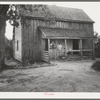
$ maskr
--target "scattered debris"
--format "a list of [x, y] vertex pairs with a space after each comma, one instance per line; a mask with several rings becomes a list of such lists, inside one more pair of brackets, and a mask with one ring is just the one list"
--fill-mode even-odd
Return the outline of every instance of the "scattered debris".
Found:
[[7, 67], [5, 68], [10, 69], [25, 69], [34, 68], [47, 67], [57, 65], [53, 63], [37, 62], [36, 62], [33, 64], [30, 63], [24, 64], [18, 61], [14, 60], [9, 60], [11, 61], [6, 61], [6, 65]]

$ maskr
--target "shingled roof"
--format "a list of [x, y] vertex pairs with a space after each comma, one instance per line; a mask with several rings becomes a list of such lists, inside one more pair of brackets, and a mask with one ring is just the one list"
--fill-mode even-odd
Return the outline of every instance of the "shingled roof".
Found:
[[[52, 17], [53, 16], [56, 20], [71, 21], [75, 21], [90, 22], [95, 22], [81, 9], [70, 8], [64, 7], [60, 7], [53, 5], [46, 5], [48, 10]], [[46, 16], [46, 12], [45, 14], [40, 8], [38, 11], [34, 11], [33, 8], [30, 12], [30, 10], [27, 10], [23, 9], [20, 5], [20, 14], [23, 16], [31, 17], [36, 18], [43, 18]]]
[[81, 30], [78, 29], [67, 29], [53, 28], [45, 28], [44, 27], [40, 28], [40, 29], [44, 36], [44, 38], [90, 38], [94, 37], [93, 34], [89, 33], [88, 35], [87, 32], [84, 30], [79, 29]]

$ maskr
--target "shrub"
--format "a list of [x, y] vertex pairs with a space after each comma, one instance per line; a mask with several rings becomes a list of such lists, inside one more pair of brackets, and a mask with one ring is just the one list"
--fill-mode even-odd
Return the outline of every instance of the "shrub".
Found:
[[100, 60], [99, 60], [94, 63], [93, 64], [91, 67], [93, 69], [97, 71], [100, 71]]
[[13, 50], [12, 46], [8, 45], [6, 45], [5, 50], [6, 51], [5, 54], [7, 59], [9, 59], [13, 58]]
[[100, 58], [100, 45], [97, 45], [95, 48], [95, 56], [98, 58]]
[[100, 38], [99, 38], [97, 43], [95, 43], [95, 56], [99, 58], [100, 58]]
[[10, 59], [13, 58], [13, 47], [12, 40], [10, 40], [5, 37], [5, 55], [6, 59]]

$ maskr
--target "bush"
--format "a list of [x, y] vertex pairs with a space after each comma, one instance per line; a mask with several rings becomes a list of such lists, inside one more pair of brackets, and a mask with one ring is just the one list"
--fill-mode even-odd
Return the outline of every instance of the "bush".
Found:
[[100, 37], [97, 43], [95, 43], [95, 56], [98, 58], [100, 58]]
[[100, 60], [99, 60], [94, 63], [93, 64], [91, 67], [93, 69], [97, 71], [100, 71]]
[[9, 59], [13, 58], [13, 47], [12, 40], [10, 40], [6, 38], [5, 39], [5, 45], [6, 43], [5, 48], [5, 55], [6, 59]]

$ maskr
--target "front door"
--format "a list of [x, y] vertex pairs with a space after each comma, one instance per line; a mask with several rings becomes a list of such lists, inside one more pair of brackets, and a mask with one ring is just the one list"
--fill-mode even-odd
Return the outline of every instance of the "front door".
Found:
[[73, 50], [79, 50], [79, 40], [77, 39], [73, 39]]

